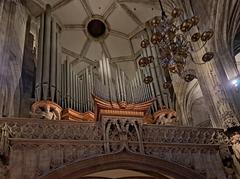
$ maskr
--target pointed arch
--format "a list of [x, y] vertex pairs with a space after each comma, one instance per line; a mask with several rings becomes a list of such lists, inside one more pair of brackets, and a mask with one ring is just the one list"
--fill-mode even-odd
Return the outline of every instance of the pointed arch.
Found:
[[144, 155], [135, 154], [126, 152], [122, 152], [117, 154], [110, 154], [92, 158], [76, 162], [53, 171], [47, 175], [40, 177], [43, 179], [52, 179], [56, 178], [60, 179], [67, 178], [76, 179], [93, 173], [107, 170], [118, 169], [124, 169], [133, 170], [145, 173], [154, 177], [161, 178], [178, 178], [178, 179], [182, 178], [186, 179], [189, 178], [193, 178], [200, 179], [205, 177], [199, 174], [193, 170], [179, 165], [174, 163], [151, 157]]

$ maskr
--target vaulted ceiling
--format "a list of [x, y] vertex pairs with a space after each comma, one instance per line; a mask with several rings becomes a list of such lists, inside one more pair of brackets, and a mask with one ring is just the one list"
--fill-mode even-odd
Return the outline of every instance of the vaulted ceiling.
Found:
[[[160, 15], [160, 9], [158, 0], [32, 0], [44, 8], [46, 4], [50, 4], [52, 7], [52, 13], [57, 19], [62, 28], [63, 61], [65, 59], [67, 54], [74, 65], [76, 71], [80, 71], [89, 64], [97, 64], [97, 61], [102, 58], [102, 53], [105, 53], [112, 63], [117, 63], [124, 68], [130, 76], [133, 74], [135, 66], [134, 60], [140, 55], [140, 40], [141, 42], [140, 34], [144, 33], [145, 23], [147, 21], [153, 17]], [[99, 19], [106, 24], [107, 32], [105, 37], [97, 39], [92, 38], [88, 35], [87, 28], [88, 22], [95, 18]], [[166, 10], [174, 8], [174, 0], [164, 0], [163, 3]]]

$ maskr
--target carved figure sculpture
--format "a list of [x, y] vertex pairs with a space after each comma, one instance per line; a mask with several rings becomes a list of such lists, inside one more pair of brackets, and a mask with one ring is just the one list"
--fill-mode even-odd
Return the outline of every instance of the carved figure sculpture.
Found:
[[32, 112], [30, 113], [32, 117], [36, 117], [41, 119], [56, 120], [61, 120], [61, 114], [62, 108], [58, 105], [57, 104], [50, 101], [37, 101], [39, 102], [35, 102], [32, 106]]
[[155, 124], [164, 125], [178, 125], [179, 121], [178, 119], [177, 121], [176, 113], [175, 111], [170, 109], [164, 108], [160, 110], [154, 114], [154, 122]]

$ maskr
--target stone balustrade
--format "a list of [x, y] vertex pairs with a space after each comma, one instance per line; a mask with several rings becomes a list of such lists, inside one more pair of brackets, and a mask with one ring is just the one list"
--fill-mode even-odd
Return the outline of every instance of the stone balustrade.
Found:
[[224, 178], [225, 174], [219, 153], [219, 146], [223, 144], [227, 144], [227, 139], [222, 129], [163, 126], [153, 125], [138, 123], [139, 119], [117, 118], [106, 117], [97, 122], [83, 122], [61, 121], [55, 121], [35, 119], [17, 119], [3, 118], [0, 120], [1, 148], [2, 155], [8, 159], [7, 163], [2, 165], [2, 170], [9, 173], [9, 178], [32, 178], [43, 177], [61, 167], [81, 160], [110, 154], [114, 154], [126, 151], [135, 154], [143, 155], [152, 157], [177, 164], [188, 168], [194, 170], [204, 176], [211, 177]]

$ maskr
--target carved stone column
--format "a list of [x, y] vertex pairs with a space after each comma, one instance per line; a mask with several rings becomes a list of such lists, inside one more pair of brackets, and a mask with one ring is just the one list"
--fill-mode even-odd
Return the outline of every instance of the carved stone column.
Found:
[[14, 103], [15, 98], [14, 98], [21, 74], [24, 47], [26, 26], [28, 15], [27, 11], [24, 5], [20, 1], [10, 0], [5, 0], [0, 2], [0, 116], [9, 116], [15, 114], [14, 109], [15, 104]]
[[[202, 57], [207, 51], [211, 51], [215, 53], [215, 56], [213, 60], [203, 65], [197, 65], [195, 66], [197, 73], [198, 71], [197, 77], [205, 99], [210, 109], [212, 116], [212, 122], [214, 127], [222, 127], [226, 129], [239, 125], [239, 122], [235, 113], [233, 105], [228, 94], [226, 90], [226, 82], [223, 80], [226, 80], [226, 74], [222, 65], [220, 62], [223, 61], [227, 61], [221, 53], [226, 53], [225, 51], [223, 52], [219, 51], [219, 48], [215, 48], [219, 45], [217, 39], [221, 38], [223, 37], [218, 36], [216, 37], [212, 37], [216, 39], [208, 41], [208, 46], [206, 46], [196, 53], [192, 55], [194, 55], [195, 60], [199, 62], [202, 61]], [[217, 33], [219, 27], [215, 17], [216, 17], [215, 11], [207, 11], [211, 9], [209, 7], [213, 8], [218, 5], [215, 3], [204, 3], [204, 4], [203, 9], [191, 6], [190, 1], [185, 1], [184, 5], [187, 16], [192, 17], [190, 16], [196, 15], [202, 14], [204, 10], [206, 10], [206, 16], [201, 19], [200, 23], [198, 28], [194, 29], [196, 31], [200, 31], [200, 32], [210, 29], [208, 28], [213, 28], [213, 31]], [[208, 5], [207, 9], [204, 9], [205, 5]], [[208, 19], [210, 15], [210, 20]]]

